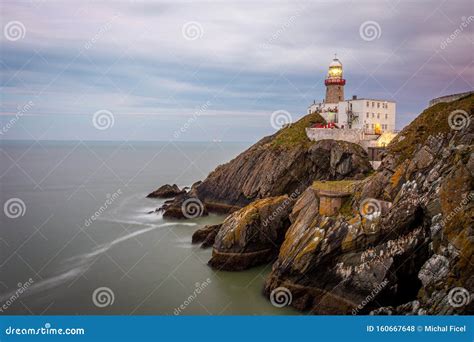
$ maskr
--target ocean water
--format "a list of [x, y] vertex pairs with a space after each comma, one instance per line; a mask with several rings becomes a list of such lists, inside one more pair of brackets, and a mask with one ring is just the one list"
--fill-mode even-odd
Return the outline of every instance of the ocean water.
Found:
[[250, 145], [242, 143], [93, 142], [37, 142], [31, 141], [11, 142], [1, 141], [0, 161], [0, 193], [2, 206], [0, 236], [0, 314], [83, 314], [215, 315], [264, 315], [297, 314], [293, 309], [274, 307], [261, 293], [264, 280], [272, 265], [264, 266], [241, 272], [216, 272], [206, 265], [212, 252], [191, 244], [192, 233], [202, 225], [221, 222], [225, 217], [216, 215], [189, 220], [163, 220], [160, 214], [148, 213], [162, 204], [162, 200], [145, 198], [147, 194], [164, 183], [175, 183], [181, 186], [188, 186], [203, 178], [218, 165], [228, 161]]

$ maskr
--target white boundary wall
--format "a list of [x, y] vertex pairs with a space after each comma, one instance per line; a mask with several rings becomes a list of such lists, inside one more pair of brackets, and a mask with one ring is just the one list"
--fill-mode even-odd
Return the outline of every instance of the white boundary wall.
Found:
[[361, 144], [364, 139], [364, 133], [362, 129], [341, 129], [319, 128], [306, 128], [306, 135], [311, 141], [315, 141], [327, 139], [340, 140], [358, 144]]

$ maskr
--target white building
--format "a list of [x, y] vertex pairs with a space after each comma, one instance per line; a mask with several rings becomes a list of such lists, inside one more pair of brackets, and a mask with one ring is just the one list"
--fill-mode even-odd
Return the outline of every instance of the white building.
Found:
[[349, 100], [344, 100], [344, 88], [346, 80], [343, 77], [343, 72], [342, 63], [335, 57], [329, 67], [328, 73], [325, 80], [326, 90], [326, 99], [321, 103], [314, 103], [309, 106], [308, 113], [318, 113], [322, 115], [328, 123], [335, 123], [339, 129], [363, 129], [365, 133], [380, 135], [386, 132], [395, 132], [396, 110], [396, 103], [392, 101], [378, 99], [360, 98], [356, 96]]

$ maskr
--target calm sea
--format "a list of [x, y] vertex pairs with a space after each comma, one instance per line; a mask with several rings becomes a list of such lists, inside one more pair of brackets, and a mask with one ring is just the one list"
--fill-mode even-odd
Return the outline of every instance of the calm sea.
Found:
[[148, 193], [164, 183], [175, 183], [181, 186], [189, 186], [194, 182], [202, 179], [218, 165], [228, 161], [250, 145], [241, 143], [92, 142], [36, 142], [32, 141], [12, 142], [2, 141], [0, 153], [0, 193], [2, 206], [0, 236], [0, 314], [130, 314], [171, 315], [296, 314], [292, 309], [275, 307], [261, 295], [262, 285], [271, 265], [242, 272], [216, 272], [206, 265], [212, 252], [191, 244], [192, 233], [202, 225], [222, 222], [223, 216], [212, 215], [208, 217], [184, 221], [163, 220], [160, 214], [148, 214], [164, 201], [144, 198]]

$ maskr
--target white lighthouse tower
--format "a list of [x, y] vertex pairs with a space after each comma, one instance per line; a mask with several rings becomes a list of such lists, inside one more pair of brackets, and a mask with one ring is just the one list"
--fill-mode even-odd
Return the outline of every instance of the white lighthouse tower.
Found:
[[335, 57], [331, 63], [330, 63], [326, 79], [325, 80], [326, 90], [325, 103], [329, 103], [336, 104], [344, 100], [344, 88], [346, 81], [343, 77], [343, 69], [342, 64], [335, 54]]

